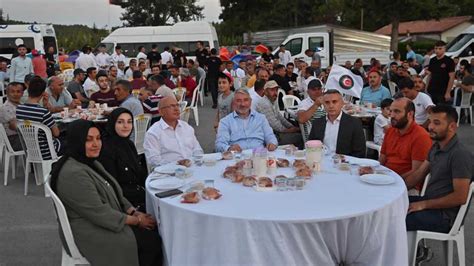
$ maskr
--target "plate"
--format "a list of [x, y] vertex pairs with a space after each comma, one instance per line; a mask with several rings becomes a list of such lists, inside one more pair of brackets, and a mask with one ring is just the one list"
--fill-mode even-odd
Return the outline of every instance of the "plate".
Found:
[[368, 159], [362, 158], [346, 158], [347, 161], [351, 164], [355, 164], [359, 165], [366, 166], [376, 167], [380, 165], [380, 162], [375, 160]]
[[174, 174], [176, 169], [181, 169], [185, 170], [186, 168], [187, 167], [180, 165], [175, 164], [177, 163], [167, 163], [169, 164], [162, 165], [155, 168], [154, 171], [155, 173], [168, 174]]
[[165, 179], [155, 179], [149, 182], [149, 186], [155, 189], [162, 190], [167, 190], [176, 189], [184, 185], [185, 183], [185, 181], [181, 179], [175, 178], [167, 178]]
[[203, 159], [205, 161], [218, 161], [222, 159], [222, 153], [211, 153], [209, 154], [204, 154]]
[[395, 178], [393, 176], [380, 174], [368, 174], [360, 176], [361, 181], [371, 184], [378, 185], [386, 185], [391, 184], [395, 182]]

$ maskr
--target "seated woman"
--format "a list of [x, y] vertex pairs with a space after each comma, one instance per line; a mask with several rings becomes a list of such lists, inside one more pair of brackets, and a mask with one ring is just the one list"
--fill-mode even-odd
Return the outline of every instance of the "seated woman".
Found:
[[134, 144], [129, 138], [133, 128], [133, 115], [128, 109], [122, 108], [116, 108], [110, 115], [106, 127], [106, 135], [103, 142], [103, 148], [98, 159], [104, 167], [118, 182], [122, 189], [124, 197], [131, 202], [133, 206], [140, 210], [145, 210], [145, 191], [144, 187], [147, 174], [146, 166], [142, 164], [138, 157], [136, 148]]
[[93, 265], [161, 265], [161, 242], [155, 229], [157, 221], [149, 215], [135, 210], [130, 202], [123, 197], [122, 190], [117, 182], [103, 167], [96, 159], [100, 153], [102, 145], [100, 131], [92, 122], [84, 120], [77, 120], [70, 124], [68, 130], [68, 145], [64, 156], [54, 165], [51, 175], [51, 186], [61, 200], [65, 207], [71, 227], [75, 242], [83, 256]]

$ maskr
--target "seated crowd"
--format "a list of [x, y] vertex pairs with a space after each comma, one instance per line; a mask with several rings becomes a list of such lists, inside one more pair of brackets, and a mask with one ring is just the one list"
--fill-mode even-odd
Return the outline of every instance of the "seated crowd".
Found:
[[[210, 92], [216, 112], [214, 127], [216, 132], [215, 151], [220, 152], [264, 148], [274, 152], [279, 145], [292, 144], [302, 149], [304, 145], [303, 139], [320, 140], [331, 153], [366, 158], [366, 136], [362, 120], [346, 113], [344, 95], [335, 88], [324, 88], [330, 69], [322, 69], [317, 53], [308, 53], [311, 65], [302, 60], [291, 61], [288, 51], [281, 49], [277, 56], [265, 55], [258, 59], [243, 60], [234, 66], [234, 62], [222, 62], [215, 49], [206, 52], [207, 57], [196, 62], [179, 56], [180, 64], [173, 64], [173, 54], [166, 50], [160, 55], [155, 46], [147, 55], [143, 46], [137, 59], [131, 59], [127, 69], [119, 46], [111, 57], [103, 49], [94, 57], [87, 45], [78, 59], [72, 78], [65, 89], [64, 79], [53, 75], [47, 80], [31, 73], [14, 73], [7, 87], [7, 101], [0, 109], [0, 119], [15, 150], [22, 149], [16, 130], [16, 120], [30, 120], [42, 123], [51, 129], [56, 152], [64, 155], [53, 168], [51, 182], [53, 188], [65, 205], [76, 242], [81, 252], [93, 265], [155, 265], [161, 260], [160, 241], [154, 218], [145, 213], [145, 181], [148, 169], [179, 160], [191, 158], [194, 153], [203, 152], [193, 128], [186, 121], [180, 120], [180, 101], [192, 99], [200, 81], [206, 79], [205, 93]], [[444, 104], [451, 99], [453, 69], [438, 70], [439, 60], [446, 60], [444, 53], [445, 45], [439, 41], [435, 47], [436, 55], [424, 69], [415, 68], [407, 62], [393, 61], [384, 70], [375, 60], [367, 72], [361, 60], [344, 65], [367, 82], [361, 93], [360, 104], [380, 107], [381, 112], [373, 122], [375, 143], [381, 146], [379, 158], [380, 163], [403, 177], [410, 196], [410, 204], [406, 220], [407, 230], [426, 230], [448, 232], [452, 225], [459, 206], [465, 203], [472, 174], [472, 155], [456, 136], [458, 115], [454, 108]], [[108, 114], [108, 121], [103, 134], [93, 122], [79, 120], [71, 123], [64, 138], [51, 115], [66, 108], [86, 107], [96, 103], [118, 108]], [[144, 138], [145, 161], [137, 155], [136, 147], [129, 137], [133, 134], [133, 118], [148, 112], [155, 118]], [[302, 99], [292, 117], [283, 108], [279, 91]], [[462, 81], [457, 85], [465, 91], [473, 91], [470, 65], [462, 63]], [[49, 150], [44, 148], [46, 137], [42, 133], [39, 140], [44, 160], [50, 158]], [[431, 174], [425, 195], [419, 196], [427, 174]], [[185, 88], [184, 100], [173, 92], [173, 88]], [[133, 253], [116, 253], [117, 249], [138, 251]], [[24, 56], [24, 47], [18, 47], [19, 56]], [[388, 88], [390, 83], [396, 83], [395, 92]]]

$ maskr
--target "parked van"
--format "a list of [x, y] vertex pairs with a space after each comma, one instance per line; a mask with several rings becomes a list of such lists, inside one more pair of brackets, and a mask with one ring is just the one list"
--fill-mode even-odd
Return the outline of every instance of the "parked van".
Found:
[[447, 45], [446, 55], [453, 58], [458, 56], [461, 60], [466, 58], [468, 61], [474, 57], [474, 25], [472, 25], [463, 32]]
[[204, 41], [204, 46], [219, 49], [219, 45], [216, 30], [210, 23], [201, 21], [195, 22], [180, 22], [170, 26], [127, 27], [117, 29], [100, 42], [105, 45], [109, 54], [113, 54], [114, 50], [117, 45], [121, 47], [126, 58], [134, 58], [138, 53], [138, 48], [143, 45], [148, 53], [151, 49], [152, 44], [156, 44], [159, 52], [162, 52], [165, 47], [174, 48], [178, 48], [182, 50], [188, 58], [195, 58], [196, 41]]
[[257, 32], [249, 34], [244, 34], [244, 42], [261, 43], [265, 45], [270, 45], [274, 47], [274, 54], [278, 53], [279, 44], [283, 44], [286, 50], [290, 51], [293, 60], [296, 58], [301, 58], [309, 62], [311, 59], [304, 54], [307, 49], [316, 50], [321, 57], [321, 67], [325, 68], [333, 64], [343, 65], [347, 60], [353, 63], [358, 57], [363, 60], [364, 65], [369, 65], [371, 57], [379, 60], [382, 65], [388, 64], [391, 60], [390, 41], [390, 37], [370, 32], [351, 29], [343, 27], [326, 24], [327, 25], [312, 26], [297, 28]]
[[13, 55], [17, 53], [17, 45], [24, 44], [28, 49], [28, 54], [33, 49], [40, 51], [44, 54], [49, 46], [53, 46], [57, 55], [57, 41], [55, 31], [53, 25], [49, 24], [26, 24], [22, 25], [0, 25], [0, 56], [10, 60]]

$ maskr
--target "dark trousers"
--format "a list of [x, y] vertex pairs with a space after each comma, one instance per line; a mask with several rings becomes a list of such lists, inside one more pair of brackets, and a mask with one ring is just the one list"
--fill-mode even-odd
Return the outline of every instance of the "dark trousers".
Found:
[[138, 250], [139, 266], [155, 266], [162, 265], [163, 261], [161, 239], [159, 235], [157, 230], [148, 230], [139, 228], [135, 226], [131, 226], [136, 238]]
[[[451, 224], [449, 219], [443, 214], [443, 210], [439, 209], [433, 209], [429, 210], [424, 210], [408, 214], [406, 218], [406, 223], [407, 231], [423, 230], [444, 233], [448, 233], [451, 228]], [[425, 199], [419, 196], [409, 196], [409, 202], [415, 202], [420, 201]]]
[[218, 91], [218, 82], [217, 78], [213, 77], [208, 77], [208, 89], [211, 93], [212, 97], [213, 105], [217, 105]]

